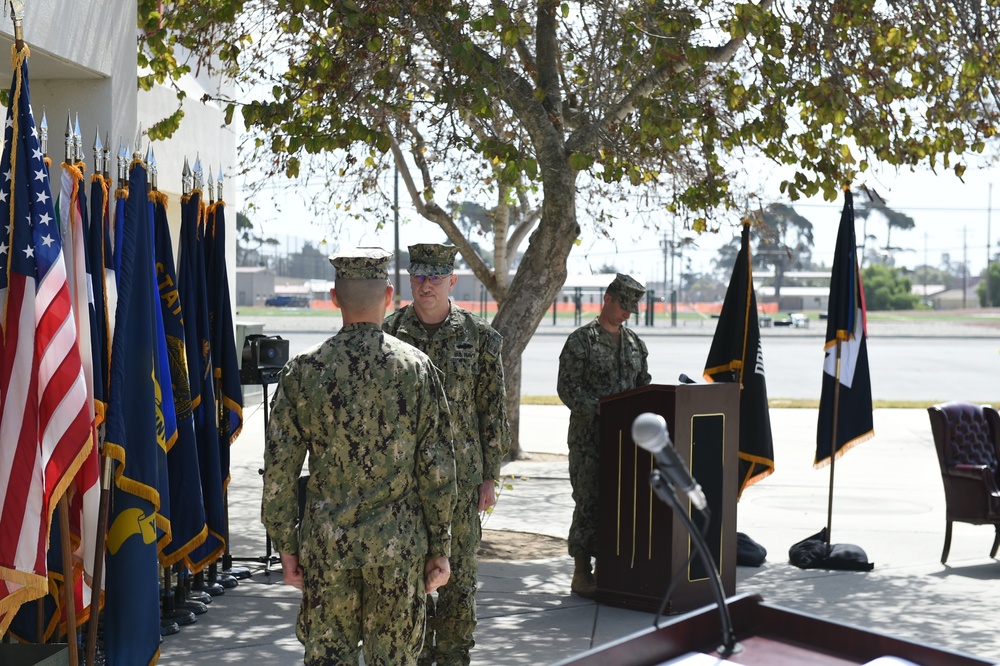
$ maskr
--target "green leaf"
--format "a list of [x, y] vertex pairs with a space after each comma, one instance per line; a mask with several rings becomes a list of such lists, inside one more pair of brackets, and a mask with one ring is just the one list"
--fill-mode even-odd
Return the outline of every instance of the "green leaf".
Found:
[[588, 169], [594, 164], [594, 158], [589, 155], [574, 152], [569, 155], [568, 162], [570, 168], [576, 171], [583, 171]]

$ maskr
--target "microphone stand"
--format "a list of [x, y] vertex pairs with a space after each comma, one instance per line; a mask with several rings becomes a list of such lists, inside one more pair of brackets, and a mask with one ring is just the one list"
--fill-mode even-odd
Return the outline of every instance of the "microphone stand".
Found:
[[649, 478], [649, 484], [661, 500], [666, 503], [683, 522], [706, 569], [710, 571], [711, 586], [719, 611], [722, 628], [723, 645], [716, 649], [720, 656], [726, 657], [742, 651], [742, 647], [737, 643], [723, 589], [721, 579], [703, 536], [696, 528], [690, 516], [679, 500], [670, 481], [657, 469], [652, 469]]

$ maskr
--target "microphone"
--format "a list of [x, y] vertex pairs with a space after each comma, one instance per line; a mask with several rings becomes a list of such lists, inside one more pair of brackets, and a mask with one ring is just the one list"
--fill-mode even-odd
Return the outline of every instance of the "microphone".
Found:
[[681, 373], [677, 379], [683, 384], [693, 384], [697, 382], [692, 379], [684, 373]]
[[678, 494], [686, 496], [698, 510], [704, 510], [707, 506], [707, 501], [701, 487], [692, 477], [687, 467], [672, 444], [663, 416], [648, 412], [637, 416], [632, 425], [632, 436], [637, 446], [651, 453], [654, 457], [659, 468], [663, 471]]

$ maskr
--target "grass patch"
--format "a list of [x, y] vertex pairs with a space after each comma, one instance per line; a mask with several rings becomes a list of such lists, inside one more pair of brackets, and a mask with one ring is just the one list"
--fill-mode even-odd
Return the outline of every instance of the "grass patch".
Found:
[[275, 316], [279, 316], [286, 317], [290, 316], [297, 317], [324, 317], [339, 316], [339, 310], [300, 308], [260, 307], [239, 307], [236, 312], [236, 316], [243, 318], [257, 318]]
[[558, 396], [521, 396], [521, 405], [554, 405], [559, 406], [564, 405]]

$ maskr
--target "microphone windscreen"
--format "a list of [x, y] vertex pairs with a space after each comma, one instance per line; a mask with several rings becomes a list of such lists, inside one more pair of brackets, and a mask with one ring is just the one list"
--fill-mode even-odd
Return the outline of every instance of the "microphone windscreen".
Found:
[[665, 419], [660, 415], [647, 412], [637, 416], [632, 425], [632, 437], [638, 447], [654, 453], [664, 448], [669, 439]]

